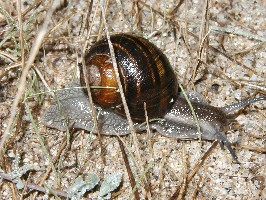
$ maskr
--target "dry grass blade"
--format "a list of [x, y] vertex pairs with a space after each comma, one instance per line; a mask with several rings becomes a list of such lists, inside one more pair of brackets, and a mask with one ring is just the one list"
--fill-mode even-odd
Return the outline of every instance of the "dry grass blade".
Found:
[[[218, 144], [218, 141], [215, 141], [210, 148], [206, 152], [192, 170], [188, 173], [186, 181], [186, 184], [190, 184], [189, 183], [201, 167], [211, 153]], [[170, 200], [174, 200], [174, 199], [178, 198], [178, 197], [180, 193], [181, 188], [182, 190], [181, 186], [178, 186], [175, 192], [170, 199]]]
[[192, 76], [190, 80], [193, 84], [195, 81], [195, 77], [196, 79], [197, 72], [200, 66], [202, 61], [206, 61], [207, 59], [207, 54], [209, 43], [209, 4], [209, 0], [205, 0], [204, 4], [204, 11], [201, 23], [199, 39], [199, 46], [198, 57], [198, 61], [193, 71]]
[[16, 128], [15, 128], [16, 130], [13, 137], [10, 138], [9, 147], [11, 147], [15, 144], [14, 143], [17, 139], [18, 133], [20, 132], [23, 125], [23, 121], [22, 119], [25, 114], [25, 108], [23, 104], [21, 104], [17, 107], [19, 107], [18, 115], [16, 124]]
[[183, 180], [181, 185], [180, 188], [180, 189], [177, 199], [180, 200], [184, 199], [185, 194], [188, 186], [187, 177], [187, 156], [185, 150], [185, 146], [183, 142], [182, 144], [182, 180]]
[[187, 177], [187, 181], [190, 182], [194, 176], [206, 160], [207, 159], [218, 144], [218, 141], [214, 141], [216, 142], [213, 142], [212, 146], [210, 147], [202, 157], [200, 160], [193, 169], [188, 175]]
[[[4, 51], [0, 51], [0, 55], [4, 57], [8, 58], [13, 61], [17, 62], [17, 58], [10, 54]], [[21, 64], [20, 63], [20, 65], [21, 65]], [[6, 71], [7, 71], [7, 70], [6, 69]]]
[[[119, 90], [121, 97], [123, 106], [129, 125], [135, 148], [137, 159], [140, 164], [141, 171], [144, 172], [144, 170], [144, 169], [141, 157], [139, 150], [140, 149], [139, 146], [137, 137], [134, 127], [132, 119], [130, 115], [129, 108], [128, 108], [123, 88], [120, 77], [116, 60], [113, 46], [110, 40], [110, 35], [109, 33], [105, 15], [104, 14], [104, 9], [103, 5], [101, 5], [102, 9], [102, 16], [105, 28], [107, 39], [109, 45], [111, 58], [116, 78], [118, 85]], [[144, 176], [146, 183], [147, 181], [145, 173], [144, 174]]]
[[[32, 10], [36, 8], [41, 4], [42, 0], [37, 0], [34, 2], [35, 3], [31, 5], [24, 11], [23, 12], [21, 15], [22, 15], [22, 19], [24, 20], [25, 16]], [[1, 20], [0, 22], [0, 26], [2, 26], [6, 25], [7, 21], [5, 20]]]
[[[85, 83], [87, 88], [88, 95], [90, 103], [92, 106], [92, 113], [94, 117], [93, 116], [94, 124], [96, 129], [98, 134], [97, 134], [101, 151], [101, 159], [104, 164], [105, 164], [104, 149], [102, 142], [102, 138], [101, 133], [102, 135], [101, 129], [98, 123], [97, 118], [96, 112], [94, 108], [94, 103], [92, 99], [92, 96], [90, 84], [88, 83], [87, 79], [85, 79]], [[87, 73], [86, 69], [85, 65], [86, 66], [84, 58], [86, 56], [87, 42], [88, 38], [89, 39], [88, 37], [83, 47], [82, 54], [82, 63], [81, 76], [83, 76], [83, 73]], [[90, 2], [88, 12], [86, 16], [86, 18], [89, 18], [91, 15], [93, 2], [94, 1]], [[88, 23], [86, 19], [86, 23], [85, 27], [87, 26], [89, 22]], [[90, 34], [90, 31], [89, 32]]]
[[170, 16], [171, 16], [177, 12], [177, 11], [184, 2], [184, 0], [180, 0], [176, 6], [167, 14]]
[[[39, 131], [31, 113], [31, 111], [29, 107], [28, 102], [25, 102], [25, 106], [27, 114], [28, 114], [30, 119], [37, 138], [39, 143], [40, 143], [42, 150], [45, 156], [49, 162], [50, 166], [53, 170], [54, 173], [57, 174], [57, 171], [50, 155], [48, 150], [45, 145], [44, 140]], [[57, 176], [58, 178], [58, 175]]]
[[198, 179], [197, 184], [192, 196], [192, 199], [194, 200], [198, 199], [196, 198], [202, 183], [202, 176], [199, 176], [199, 181]]
[[135, 179], [130, 167], [126, 152], [125, 151], [123, 144], [119, 137], [117, 137], [122, 155], [123, 159], [124, 160], [127, 171], [130, 181], [131, 186], [132, 190], [134, 187], [135, 189], [135, 191], [133, 191], [135, 199], [138, 200], [140, 199], [140, 196], [137, 188], [135, 188], [136, 185]]
[[31, 67], [33, 63], [45, 36], [48, 30], [48, 26], [51, 19], [53, 13], [57, 7], [58, 3], [59, 5], [59, 0], [55, 0], [51, 5], [49, 10], [48, 11], [44, 22], [38, 34], [37, 35], [32, 47], [29, 58], [23, 70], [20, 78], [20, 82], [18, 87], [18, 91], [15, 98], [11, 108], [11, 115], [4, 133], [1, 140], [0, 145], [0, 154], [1, 154], [5, 143], [8, 138], [13, 121], [16, 114], [16, 110], [21, 98], [23, 95], [26, 85], [26, 78]]
[[261, 148], [248, 145], [240, 144], [238, 144], [234, 146], [238, 147], [252, 151], [259, 153], [266, 154], [266, 148]]
[[[36, 185], [32, 183], [24, 183], [25, 187], [26, 188], [30, 190], [33, 190], [38, 191], [44, 193], [48, 192], [47, 191], [47, 188]], [[12, 178], [6, 174], [0, 172], [0, 177], [7, 181], [14, 183], [12, 184], [17, 184], [17, 180], [13, 180], [13, 178]], [[55, 190], [51, 189], [50, 192], [59, 196], [67, 198], [68, 196], [67, 192], [62, 191], [58, 190]]]
[[[65, 138], [58, 151], [57, 152], [56, 156], [53, 159], [53, 164], [55, 165], [62, 154], [63, 150], [66, 148], [67, 144], [67, 139]], [[49, 166], [42, 178], [39, 182], [39, 185], [43, 185], [45, 181], [48, 177], [52, 170], [52, 168], [53, 167]]]
[[[98, 136], [84, 130], [77, 129], [73, 133], [71, 127], [67, 132], [45, 127], [41, 122], [43, 114], [52, 103], [56, 92], [71, 88], [66, 86], [79, 77], [81, 63], [85, 66], [87, 52], [99, 39], [119, 33], [128, 33], [142, 36], [157, 46], [168, 58], [178, 80], [188, 95], [193, 90], [213, 106], [223, 107], [251, 97], [259, 97], [266, 94], [265, 83], [265, 47], [266, 43], [265, 18], [265, 1], [244, 1], [240, 4], [236, 1], [195, 1], [181, 0], [177, 1], [151, 0], [83, 0], [77, 1], [59, 0], [5, 1], [0, 2], [0, 151], [0, 180], [3, 176], [0, 186], [0, 199], [35, 199], [44, 198], [45, 192], [52, 199], [65, 199], [77, 194], [76, 180], [81, 177], [85, 183], [88, 174], [94, 174], [102, 183], [108, 175], [116, 172], [122, 175], [122, 184], [115, 190], [111, 192], [111, 199], [220, 199], [226, 198], [247, 199], [265, 199], [265, 148], [265, 123], [266, 111], [264, 101], [254, 103], [232, 116], [240, 123], [238, 127], [224, 127], [227, 138], [237, 150], [240, 165], [233, 162], [228, 152], [218, 148], [209, 156], [217, 142], [209, 149], [210, 141], [194, 141], [181, 142], [154, 133], [154, 120], [146, 115], [146, 123], [141, 124], [142, 133], [135, 134], [134, 130], [118, 142], [116, 137], [102, 136], [101, 131], [101, 115], [97, 116], [98, 106], [94, 113], [94, 130], [98, 130]], [[17, 186], [17, 182], [8, 175], [18, 172], [27, 164], [35, 167], [19, 177], [25, 187]], [[97, 199], [102, 184], [95, 188], [82, 194], [82, 198]], [[16, 161], [16, 154], [22, 155], [18, 165]], [[111, 51], [113, 62], [117, 56]], [[128, 112], [128, 122], [133, 125]], [[58, 2], [58, 9], [51, 5]], [[199, 125], [196, 119], [192, 126]], [[85, 117], [80, 116], [81, 124]], [[88, 94], [91, 102], [91, 97], [89, 88]]]

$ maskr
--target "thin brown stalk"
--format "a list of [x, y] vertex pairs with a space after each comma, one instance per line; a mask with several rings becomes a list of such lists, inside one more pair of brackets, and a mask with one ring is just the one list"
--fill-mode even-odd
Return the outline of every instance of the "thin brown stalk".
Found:
[[21, 51], [21, 67], [24, 68], [25, 64], [25, 54], [24, 43], [23, 28], [22, 14], [21, 9], [21, 0], [17, 0], [17, 13], [18, 11], [17, 16], [18, 18], [19, 32], [20, 47]]
[[[132, 10], [135, 10], [136, 20], [135, 25], [136, 23], [137, 29], [140, 33], [141, 31], [142, 33], [142, 28], [141, 24], [142, 18], [142, 14], [138, 1], [133, 1], [133, 5]], [[133, 15], [133, 12], [132, 13]]]
[[[38, 191], [44, 193], [48, 192], [47, 191], [47, 188], [31, 183], [24, 182], [25, 187], [30, 190]], [[60, 190], [53, 189], [49, 190], [51, 192], [49, 193], [56, 194], [58, 196], [64, 197], [66, 198], [68, 197], [68, 193], [64, 191]], [[0, 172], [0, 176], [1, 178], [14, 184], [18, 183], [17, 182], [17, 180], [12, 179], [9, 175], [4, 173]]]
[[238, 145], [233, 145], [239, 147], [243, 149], [245, 149], [259, 153], [266, 154], [266, 148], [262, 148], [248, 145], [240, 144], [236, 144]]
[[180, 0], [178, 3], [168, 14], [170, 16], [174, 15], [178, 10], [180, 6], [184, 3], [184, 0]]
[[[25, 113], [25, 108], [23, 104], [21, 102], [18, 107], [19, 107], [17, 120], [16, 121], [16, 126], [14, 135], [10, 138], [10, 143], [9, 147], [13, 148], [12, 147], [12, 144], [13, 146], [16, 139], [17, 141], [17, 137], [19, 133], [19, 130], [20, 132], [23, 124], [23, 119], [22, 119]], [[1, 157], [0, 159], [1, 161]]]
[[[189, 183], [198, 171], [202, 165], [203, 165], [205, 161], [215, 148], [217, 146], [218, 142], [219, 141], [214, 141], [212, 145], [206, 152], [198, 162], [193, 169], [193, 170], [188, 173], [187, 178], [187, 184], [189, 184]], [[171, 200], [175, 200], [177, 198], [181, 188], [181, 186], [178, 186], [176, 190], [170, 199]]]
[[52, 15], [56, 8], [59, 4], [59, 0], [54, 0], [54, 1], [51, 5], [48, 11], [45, 19], [42, 26], [39, 31], [34, 42], [33, 43], [31, 51], [29, 57], [25, 66], [22, 71], [22, 72], [18, 86], [18, 91], [11, 108], [11, 112], [10, 117], [8, 123], [1, 140], [0, 145], [0, 154], [4, 153], [2, 151], [7, 139], [11, 133], [11, 127], [12, 125], [17, 112], [18, 105], [24, 93], [26, 86], [26, 78], [31, 67], [34, 62], [36, 56], [39, 51], [40, 48], [46, 34], [48, 30], [48, 26], [51, 20]]
[[178, 200], [182, 200], [184, 198], [187, 186], [188, 186], [187, 177], [187, 156], [185, 152], [185, 146], [183, 142], [182, 144], [182, 179], [183, 179], [180, 189], [180, 191], [177, 198]]
[[[65, 148], [67, 144], [67, 139], [65, 138], [62, 144], [57, 152], [57, 153], [53, 160], [54, 165], [55, 165], [62, 153], [62, 152]], [[52, 171], [52, 167], [50, 165], [46, 171], [46, 172], [42, 177], [42, 178], [39, 182], [40, 185], [44, 185], [43, 184], [51, 172]]]
[[[251, 72], [255, 73], [254, 69], [249, 67], [243, 63], [237, 60], [224, 52], [221, 51], [213, 46], [209, 44], [208, 43], [208, 47], [215, 53], [217, 53], [223, 56], [231, 61], [236, 63], [237, 65], [241, 66], [246, 69], [251, 71]], [[164, 17], [164, 14], [157, 10], [152, 7], [153, 6], [146, 3], [141, 0], [139, 0], [139, 4], [140, 3], [150, 9], [154, 12], [162, 17]], [[170, 24], [171, 23], [174, 27], [180, 28], [180, 24], [172, 19], [166, 18]], [[190, 31], [187, 31], [187, 33], [196, 39], [199, 40], [199, 36]], [[257, 39], [259, 40], [261, 39], [255, 38], [253, 39]]]
[[42, 82], [49, 92], [51, 92], [52, 91], [45, 79], [43, 75], [42, 74], [42, 73], [37, 66], [34, 65], [34, 69], [35, 71], [38, 75]]
[[198, 61], [193, 71], [192, 76], [190, 80], [190, 82], [194, 82], [195, 78], [196, 78], [197, 72], [201, 64], [201, 60], [202, 61], [206, 62], [207, 58], [208, 44], [209, 26], [209, 0], [205, 0], [205, 10], [204, 15], [202, 18], [201, 28], [199, 38], [199, 46], [198, 57]]
[[216, 142], [213, 142], [212, 146], [210, 147], [202, 157], [200, 160], [195, 166], [192, 171], [188, 174], [187, 179], [188, 182], [190, 182], [194, 176], [207, 159], [218, 144], [218, 141], [214, 141]]
[[[23, 20], [24, 20], [26, 15], [32, 10], [36, 8], [40, 5], [43, 0], [37, 0], [33, 3], [35, 4], [30, 5], [26, 10], [25, 9], [21, 15]], [[0, 21], [0, 26], [3, 26], [7, 24], [7, 22], [4, 18], [4, 20]], [[15, 16], [13, 17], [17, 17], [19, 16]]]
[[25, 183], [27, 184], [25, 184], [22, 192], [21, 193], [20, 200], [23, 200], [24, 199], [23, 195], [24, 197], [24, 194], [26, 194], [27, 187], [26, 187], [29, 183], [32, 173], [33, 172], [30, 172], [28, 177], [27, 178], [26, 182]]
[[[100, 152], [101, 152], [100, 156], [103, 163], [104, 164], [105, 164], [104, 149], [102, 141], [102, 137], [101, 132], [102, 134], [101, 128], [98, 123], [97, 116], [95, 109], [93, 100], [92, 99], [91, 88], [89, 83], [87, 79], [85, 79], [86, 89], [87, 87], [87, 92], [89, 99], [91, 105], [93, 118], [94, 122], [94, 125], [97, 131], [97, 134], [100, 147]], [[84, 58], [86, 53], [87, 44], [87, 40], [86, 41], [84, 47], [83, 45], [82, 58], [82, 64], [81, 75], [79, 76], [83, 76], [83, 74], [87, 74], [87, 70], [85, 66], [86, 66]], [[92, 13], [88, 13], [89, 16]], [[89, 36], [87, 38], [88, 40]]]
[[[94, 121], [94, 125], [97, 131], [97, 135], [100, 147], [101, 157], [101, 159], [105, 165], [104, 150], [104, 149], [102, 141], [102, 136], [101, 132], [102, 134], [101, 128], [98, 123], [97, 116], [94, 105], [92, 98], [91, 89], [89, 83], [87, 79], [85, 79], [86, 86], [87, 90], [87, 92], [91, 106], [92, 110], [93, 119]], [[85, 64], [84, 56], [81, 57], [83, 57], [82, 62], [84, 73], [87, 73], [86, 69]], [[85, 55], [85, 50], [84, 53], [83, 55]], [[83, 75], [82, 73], [81, 76]]]
[[[128, 108], [124, 92], [123, 88], [119, 74], [118, 67], [116, 60], [113, 46], [110, 39], [110, 34], [108, 30], [107, 21], [106, 23], [106, 18], [103, 5], [101, 5], [102, 13], [103, 16], [102, 16], [104, 24], [106, 34], [109, 47], [110, 51], [111, 58], [115, 74], [118, 85], [119, 90], [121, 97], [124, 110], [128, 121], [131, 134], [133, 138], [133, 142], [135, 147], [136, 155], [141, 171], [144, 172], [145, 170], [140, 154], [139, 149], [140, 149], [139, 146], [137, 137], [136, 133], [132, 119], [130, 115], [129, 108]], [[147, 184], [147, 182], [146, 173], [145, 175], [144, 173], [144, 179]], [[148, 191], [147, 190], [148, 196], [151, 196]]]
[[[104, 21], [102, 20], [100, 20], [100, 26], [99, 24], [98, 34], [97, 41], [101, 38], [101, 34], [103, 31], [104, 26], [105, 28], [104, 24]], [[105, 14], [107, 14], [110, 2], [110, 0], [107, 0], [105, 3], [105, 8], [100, 11], [105, 13], [101, 15], [101, 18], [104, 18], [102, 17], [107, 15]]]
[[[133, 190], [134, 187], [135, 189], [136, 184], [135, 179], [129, 164], [128, 158], [126, 153], [122, 142], [118, 136], [117, 138], [120, 148], [124, 162], [126, 167], [130, 182], [132, 190]], [[135, 199], [138, 200], [140, 199], [139, 193], [137, 189], [137, 187], [134, 192]]]
[[199, 180], [197, 182], [196, 188], [194, 190], [192, 195], [192, 199], [195, 200], [197, 199], [197, 194], [198, 196], [199, 189], [201, 186], [202, 180], [202, 176], [199, 176]]
[[104, 12], [104, 8], [101, 4], [102, 10], [103, 19], [104, 23], [106, 32], [107, 40], [109, 45], [111, 57], [115, 73], [116, 79], [117, 79], [119, 91], [121, 96], [122, 102], [129, 125], [134, 144], [135, 145], [136, 155], [140, 164], [141, 164], [142, 171], [144, 171], [144, 169], [141, 159], [142, 161], [139, 150], [139, 146], [137, 136], [135, 131], [134, 126], [132, 119], [130, 115], [129, 108], [128, 108], [124, 92], [122, 84], [120, 78], [119, 74], [118, 67], [116, 60], [113, 46], [110, 40], [110, 35], [109, 33], [105, 15]]

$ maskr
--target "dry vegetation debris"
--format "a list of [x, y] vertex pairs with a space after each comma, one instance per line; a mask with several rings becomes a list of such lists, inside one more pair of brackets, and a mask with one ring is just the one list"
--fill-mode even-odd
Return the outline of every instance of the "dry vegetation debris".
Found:
[[[96, 136], [83, 131], [72, 131], [68, 134], [44, 127], [40, 122], [40, 116], [50, 103], [53, 95], [52, 91], [61, 88], [79, 76], [78, 66], [81, 61], [82, 51], [106, 34], [107, 29], [110, 33], [129, 32], [144, 36], [164, 51], [176, 72], [179, 82], [188, 90], [195, 90], [207, 99], [212, 105], [220, 107], [260, 93], [265, 95], [266, 75], [266, 52], [265, 48], [266, 38], [266, 2], [261, 0], [249, 1], [203, 1], [175, 1], [147, 0], [129, 1], [113, 0], [109, 1], [27, 0], [7, 1], [0, 1], [0, 116], [1, 154], [0, 161], [1, 167], [0, 199], [35, 199], [47, 198], [44, 191], [53, 191], [49, 198], [66, 197], [66, 193], [78, 177], [93, 173], [97, 174], [100, 180], [115, 172], [123, 173], [121, 186], [112, 193], [112, 198], [117, 199], [141, 198], [158, 199], [266, 199], [265, 184], [265, 143], [266, 121], [265, 102], [255, 103], [238, 113], [239, 128], [235, 131], [228, 131], [228, 138], [235, 146], [240, 163], [234, 163], [228, 153], [217, 146], [217, 142], [197, 141], [178, 141], [160, 136], [143, 133], [137, 135], [138, 150], [131, 135], [119, 139], [115, 137], [102, 137], [101, 141], [104, 151], [101, 151], [99, 141]], [[100, 187], [84, 194], [84, 198], [97, 198]], [[104, 10], [107, 27], [103, 23], [101, 10]]]

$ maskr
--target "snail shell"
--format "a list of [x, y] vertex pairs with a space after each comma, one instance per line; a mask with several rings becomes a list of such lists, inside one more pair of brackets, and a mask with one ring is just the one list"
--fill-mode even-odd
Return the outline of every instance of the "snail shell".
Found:
[[[110, 36], [110, 39], [113, 45], [121, 81], [127, 103], [132, 119], [137, 120], [145, 120], [144, 101], [146, 104], [146, 109], [149, 117], [154, 118], [163, 117], [170, 109], [177, 95], [177, 83], [176, 76], [167, 58], [157, 47], [147, 40], [138, 36], [127, 34], [118, 34]], [[90, 48], [89, 52], [85, 56], [85, 67], [83, 70], [84, 78], [87, 79], [91, 86], [100, 86], [100, 89], [92, 89], [92, 96], [95, 103], [103, 108], [114, 108], [117, 113], [125, 116], [120, 94], [116, 89], [105, 87], [111, 87], [118, 88], [117, 82], [113, 66], [111, 60], [109, 47], [107, 39], [102, 39]], [[84, 84], [83, 78], [81, 75], [81, 83]]]

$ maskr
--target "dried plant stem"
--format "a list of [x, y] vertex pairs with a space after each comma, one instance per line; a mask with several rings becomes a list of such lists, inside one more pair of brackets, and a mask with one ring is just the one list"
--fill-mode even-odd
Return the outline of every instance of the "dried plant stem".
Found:
[[32, 124], [34, 130], [37, 138], [39, 142], [42, 149], [42, 151], [44, 154], [46, 158], [49, 162], [50, 166], [53, 170], [57, 178], [58, 176], [58, 175], [55, 167], [52, 161], [52, 158], [51, 158], [47, 149], [44, 142], [43, 138], [40, 133], [37, 127], [35, 121], [34, 123], [33, 116], [32, 117], [31, 112], [29, 106], [27, 102], [25, 102], [25, 108]]
[[[3, 51], [0, 50], [0, 55], [9, 59], [15, 62], [18, 62], [17, 58], [10, 54], [10, 53]], [[19, 64], [21, 65], [20, 62]]]
[[[104, 24], [104, 21], [102, 20], [100, 20], [100, 22], [98, 30], [98, 34], [97, 41], [101, 38], [101, 34], [99, 33], [102, 33], [104, 26], [105, 28]], [[101, 16], [102, 19], [104, 15], [105, 16], [108, 11], [109, 3], [110, 5], [110, 0], [106, 0], [105, 3], [104, 7], [106, 7], [100, 11], [103, 12], [104, 12]], [[98, 3], [101, 4], [101, 3], [102, 2]], [[104, 5], [100, 6], [103, 7], [103, 6]]]
[[[198, 162], [193, 169], [193, 170], [188, 173], [186, 181], [186, 184], [190, 184], [189, 183], [198, 171], [202, 165], [203, 165], [205, 161], [217, 145], [218, 143], [218, 141], [214, 141], [212, 145], [206, 152]], [[181, 186], [178, 186], [175, 192], [170, 199], [170, 200], [174, 200], [179, 196], [181, 188]]]
[[137, 157], [143, 172], [144, 168], [143, 165], [141, 161], [142, 160], [140, 155], [138, 142], [135, 130], [134, 129], [134, 125], [131, 117], [130, 114], [125, 97], [119, 74], [118, 68], [116, 60], [113, 46], [110, 40], [110, 36], [104, 12], [104, 8], [102, 4], [101, 6], [102, 10], [103, 20], [106, 32], [106, 34], [110, 50], [110, 51], [112, 62], [117, 80], [118, 84], [118, 86], [122, 101], [126, 116], [128, 121], [132, 136], [133, 136], [133, 141], [135, 146], [136, 154]]
[[205, 0], [205, 6], [204, 4], [205, 10], [205, 11], [203, 14], [203, 15], [200, 28], [199, 42], [199, 46], [197, 63], [194, 69], [193, 70], [191, 79], [189, 81], [192, 83], [194, 83], [197, 73], [198, 70], [201, 64], [201, 61], [205, 61], [206, 63], [207, 58], [208, 46], [209, 46], [208, 42], [209, 30], [209, 0]]
[[192, 179], [196, 173], [204, 163], [205, 161], [208, 157], [218, 144], [218, 141], [214, 141], [212, 145], [206, 152], [195, 166], [193, 170], [188, 174], [187, 179], [188, 184]]
[[[45, 193], [48, 191], [47, 188], [39, 186], [40, 185], [36, 185], [32, 183], [25, 183], [24, 181], [25, 188], [27, 188], [31, 190], [34, 190]], [[12, 177], [5, 173], [0, 172], [0, 177], [3, 179], [13, 183], [13, 184], [17, 184], [17, 180], [14, 180]], [[51, 191], [50, 192], [59, 196], [66, 197], [67, 199], [68, 195], [67, 192], [63, 192], [65, 191], [51, 189]]]
[[18, 15], [17, 13], [18, 18], [19, 32], [20, 47], [21, 51], [21, 67], [24, 68], [25, 64], [25, 54], [24, 43], [23, 28], [22, 16], [21, 9], [21, 0], [17, 0], [17, 9]]
[[18, 86], [18, 91], [11, 108], [11, 112], [9, 120], [6, 128], [1, 140], [0, 145], [0, 156], [3, 152], [2, 151], [5, 143], [8, 138], [10, 134], [10, 130], [17, 112], [17, 108], [21, 98], [23, 96], [26, 85], [26, 78], [31, 67], [40, 48], [46, 34], [48, 30], [48, 26], [51, 19], [53, 13], [59, 4], [60, 0], [54, 0], [48, 11], [45, 19], [42, 26], [39, 31], [34, 42], [33, 43], [31, 51], [29, 57], [25, 66], [22, 71], [22, 72]]
[[[108, 43], [110, 49], [110, 53], [114, 70], [118, 85], [119, 90], [121, 97], [123, 106], [125, 111], [126, 117], [128, 121], [131, 134], [133, 138], [133, 142], [135, 147], [136, 155], [141, 171], [144, 172], [145, 170], [144, 165], [143, 165], [139, 150], [139, 146], [137, 136], [135, 131], [134, 126], [127, 104], [125, 96], [121, 82], [118, 69], [117, 63], [116, 61], [114, 49], [110, 39], [110, 35], [109, 33], [104, 10], [104, 6], [102, 5], [101, 4], [102, 16], [103, 20]], [[144, 179], [147, 184], [147, 182], [146, 173], [145, 175], [144, 173]], [[149, 192], [147, 191], [148, 194], [146, 195], [151, 196]]]
[[[226, 53], [219, 50], [213, 46], [209, 44], [208, 43], [208, 47], [215, 53], [217, 53], [221, 55], [240, 66], [244, 67], [244, 68], [249, 70], [255, 73], [254, 69], [251, 68], [227, 54]], [[242, 30], [243, 31], [235, 31], [234, 28], [227, 28], [221, 27], [221, 31], [222, 30], [227, 31], [225, 30], [230, 31], [231, 34], [234, 34], [239, 33], [236, 35], [241, 35], [246, 37], [250, 39], [254, 39], [263, 42], [265, 42], [265, 36], [264, 38]], [[153, 8], [152, 5], [150, 5], [146, 3], [141, 0], [137, 1], [149, 9], [150, 9], [155, 13], [159, 15], [164, 18], [164, 14], [161, 12]], [[168, 16], [166, 19], [173, 27], [181, 28], [179, 23], [173, 20]], [[199, 36], [190, 31], [188, 31], [186, 32], [197, 40], [199, 40]], [[214, 27], [210, 26], [209, 29], [210, 31], [214, 29], [219, 29], [220, 27]], [[196, 24], [198, 25], [190, 25], [187, 27], [199, 27], [200, 25]]]
[[41, 72], [36, 65], [35, 67], [34, 65], [34, 70], [35, 70], [39, 77], [42, 81], [42, 82], [48, 91], [51, 92], [52, 90], [49, 86]]
[[266, 92], [266, 87], [265, 86], [261, 86], [249, 83], [245, 80], [246, 81], [240, 80], [237, 81], [241, 83], [239, 84], [245, 85], [249, 87], [253, 87], [252, 88]]
[[177, 198], [178, 200], [182, 200], [184, 198], [188, 183], [187, 180], [187, 157], [185, 149], [185, 145], [186, 144], [182, 143], [182, 178], [183, 180], [181, 185], [179, 194]]
[[[122, 142], [120, 138], [118, 136], [117, 139], [119, 143], [120, 148], [124, 162], [125, 162], [125, 164], [129, 178], [132, 190], [133, 190], [134, 187], [135, 189], [136, 184], [135, 179], [129, 164], [128, 158], [126, 153]], [[139, 200], [140, 198], [139, 193], [137, 189], [137, 187], [134, 192], [134, 196], [136, 200]]]
[[[62, 151], [64, 150], [67, 145], [67, 139], [64, 139], [63, 143], [62, 144], [57, 152], [57, 153], [53, 160], [53, 164], [55, 165], [61, 155]], [[49, 166], [42, 178], [39, 182], [40, 185], [44, 185], [43, 184], [51, 172], [52, 171], [52, 167], [50, 166]]]
[[246, 150], [253, 151], [259, 153], [266, 154], [266, 148], [261, 148], [253, 146], [246, 145], [242, 144], [236, 144], [238, 145], [234, 145], [243, 149], [248, 149]]
[[[97, 120], [97, 114], [95, 110], [94, 103], [92, 99], [91, 88], [89, 83], [87, 79], [85, 79], [85, 81], [87, 92], [89, 99], [89, 101], [91, 105], [92, 113], [93, 117], [94, 125], [97, 131], [97, 134], [100, 147], [100, 152], [101, 152], [100, 156], [103, 163], [105, 164], [104, 149], [102, 142], [102, 138], [101, 133], [102, 132]], [[85, 42], [82, 53], [82, 71], [81, 76], [83, 76], [83, 74], [87, 74], [86, 67], [84, 66], [86, 66], [84, 58], [86, 53], [86, 50], [88, 43], [89, 36], [88, 36]], [[91, 14], [91, 11], [93, 10], [90, 9], [88, 13], [87, 12], [88, 19]], [[92, 8], [93, 1], [92, 1], [89, 8], [91, 8]], [[90, 27], [89, 34], [90, 32], [92, 27]]]
[[210, 30], [213, 31], [221, 32], [225, 33], [234, 34], [232, 35], [237, 35], [245, 37], [263, 42], [266, 42], [266, 38], [249, 32], [247, 31], [235, 29], [234, 27], [224, 27], [210, 26]]
[[202, 176], [199, 176], [199, 179], [195, 188], [192, 195], [192, 199], [195, 200], [196, 200], [196, 198], [202, 183]]

